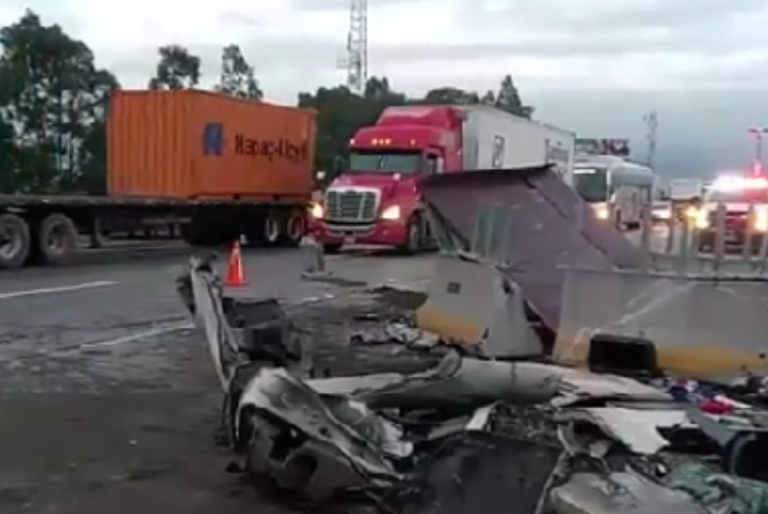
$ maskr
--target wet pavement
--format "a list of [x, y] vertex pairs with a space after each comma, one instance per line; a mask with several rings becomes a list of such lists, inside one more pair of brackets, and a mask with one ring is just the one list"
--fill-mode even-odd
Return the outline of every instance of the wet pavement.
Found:
[[[175, 291], [174, 279], [185, 263], [178, 259], [159, 259], [151, 262], [54, 269], [32, 269], [0, 275], [0, 513], [100, 514], [107, 510], [116, 514], [140, 511], [188, 514], [219, 512], [289, 512], [271, 502], [224, 472], [228, 454], [214, 444], [220, 398], [207, 349], [192, 328]], [[280, 296], [292, 305], [291, 314], [308, 327], [316, 327], [316, 339], [332, 343], [348, 338], [350, 311], [370, 308], [371, 296], [328, 284], [300, 280], [301, 256], [297, 250], [245, 253], [244, 262], [248, 284], [240, 294]], [[431, 256], [407, 258], [345, 255], [329, 259], [329, 266], [339, 275], [376, 284], [397, 278], [399, 282], [426, 278], [430, 270]], [[347, 361], [346, 352], [339, 352], [340, 361]]]

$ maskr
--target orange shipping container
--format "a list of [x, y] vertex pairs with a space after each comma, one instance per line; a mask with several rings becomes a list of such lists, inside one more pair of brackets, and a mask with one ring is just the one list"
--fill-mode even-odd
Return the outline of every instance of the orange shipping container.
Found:
[[111, 99], [108, 127], [108, 183], [110, 196], [137, 196], [182, 199], [231, 199], [286, 202], [307, 201], [311, 194], [315, 147], [316, 115], [314, 111], [238, 99], [211, 92], [194, 90], [172, 91], [134, 91], [122, 90], [114, 93]]

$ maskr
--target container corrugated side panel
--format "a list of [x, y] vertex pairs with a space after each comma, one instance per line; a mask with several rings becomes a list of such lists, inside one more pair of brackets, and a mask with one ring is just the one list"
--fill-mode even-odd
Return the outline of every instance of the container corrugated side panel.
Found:
[[[315, 111], [279, 106], [228, 97], [214, 93], [198, 91], [196, 95], [192, 137], [194, 152], [193, 166], [198, 179], [192, 194], [199, 198], [211, 198], [246, 199], [270, 201], [306, 201], [310, 197], [313, 177], [315, 132]], [[206, 125], [221, 124], [223, 144], [221, 155], [204, 155], [202, 144], [194, 145], [194, 141], [201, 141]], [[250, 154], [236, 153], [236, 141], [239, 135], [251, 141], [254, 151]], [[267, 151], [282, 143], [292, 146], [291, 155]]]
[[189, 198], [195, 182], [192, 166], [190, 132], [190, 114], [192, 91], [117, 91], [111, 99], [108, 132], [109, 194], [113, 196], [133, 196], [184, 199]]

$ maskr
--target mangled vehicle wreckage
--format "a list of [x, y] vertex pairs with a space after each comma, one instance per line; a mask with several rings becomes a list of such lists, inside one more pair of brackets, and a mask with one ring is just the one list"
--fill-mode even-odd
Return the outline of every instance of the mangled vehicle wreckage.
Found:
[[[273, 300], [242, 300], [223, 296], [221, 286], [206, 260], [193, 259], [190, 274], [182, 280], [180, 290], [185, 302], [205, 332], [225, 395], [223, 412], [230, 442], [239, 458], [242, 469], [254, 475], [271, 478], [281, 488], [296, 489], [312, 500], [325, 500], [341, 492], [360, 491], [367, 493], [410, 489], [412, 480], [429, 479], [422, 464], [427, 456], [440, 448], [433, 458], [440, 459], [445, 450], [440, 443], [467, 432], [484, 431], [492, 424], [496, 410], [504, 403], [530, 405], [550, 400], [560, 388], [560, 378], [537, 364], [496, 362], [462, 358], [456, 353], [449, 353], [437, 366], [422, 373], [403, 375], [396, 373], [315, 379], [300, 377], [302, 371], [313, 374], [301, 360], [302, 335], [292, 327], [280, 305]], [[550, 454], [549, 463], [541, 468], [548, 472], [557, 454], [547, 449], [530, 452], [528, 467], [541, 460], [539, 453]], [[477, 442], [483, 447], [489, 443], [481, 435]]]
[[295, 329], [280, 303], [273, 300], [236, 299], [226, 296], [209, 263], [195, 258], [179, 287], [182, 297], [205, 334], [224, 392], [223, 418], [240, 471], [316, 502], [356, 492], [398, 512], [500, 512], [584, 514], [666, 512], [768, 514], [767, 467], [749, 456], [765, 453], [765, 417], [747, 405], [736, 404], [737, 411], [751, 411], [753, 415], [713, 416], [695, 411], [664, 388], [623, 377], [599, 374], [535, 362], [509, 362], [464, 358], [450, 351], [436, 367], [409, 376], [397, 373], [312, 379], [312, 367], [302, 350], [310, 345], [307, 335]]

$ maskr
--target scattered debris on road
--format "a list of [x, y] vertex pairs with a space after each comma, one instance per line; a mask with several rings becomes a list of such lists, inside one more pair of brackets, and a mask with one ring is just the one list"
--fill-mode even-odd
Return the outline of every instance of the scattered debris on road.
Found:
[[[182, 295], [205, 333], [222, 383], [224, 398], [223, 420], [237, 469], [257, 483], [294, 492], [316, 505], [357, 498], [387, 512], [434, 513], [506, 512], [513, 501], [524, 512], [534, 514], [685, 512], [709, 514], [722, 512], [768, 514], [768, 465], [764, 465], [765, 431], [768, 415], [758, 407], [767, 397], [760, 382], [736, 387], [682, 382], [671, 377], [630, 377], [560, 366], [543, 359], [502, 361], [455, 350], [461, 346], [447, 343], [431, 333], [428, 351], [444, 354], [438, 364], [418, 373], [385, 373], [317, 378], [302, 349], [311, 347], [311, 337], [290, 324], [277, 301], [229, 298], [206, 262], [194, 259]], [[382, 325], [375, 337], [350, 341], [348, 345], [394, 344], [408, 347], [425, 335], [407, 317], [391, 321], [376, 313], [357, 317], [359, 322]]]
[[[366, 499], [381, 510], [419, 514], [446, 512], [459, 514], [508, 512], [510, 508], [530, 514], [650, 514], [658, 512], [768, 514], [768, 420], [764, 342], [768, 282], [761, 277], [731, 277], [665, 273], [650, 268], [651, 261], [619, 234], [591, 218], [582, 201], [546, 168], [476, 172], [470, 176], [429, 178], [423, 190], [441, 249], [426, 296], [411, 310], [390, 318], [374, 311], [355, 320], [367, 326], [339, 344], [353, 351], [394, 345], [431, 363], [419, 372], [318, 374], [311, 354], [312, 334], [293, 327], [275, 299], [234, 299], [227, 296], [206, 262], [194, 259], [182, 295], [205, 335], [224, 389], [224, 420], [237, 468], [257, 482], [293, 492], [318, 505], [352, 497]], [[492, 217], [482, 202], [514, 198], [513, 205], [494, 204]]]

